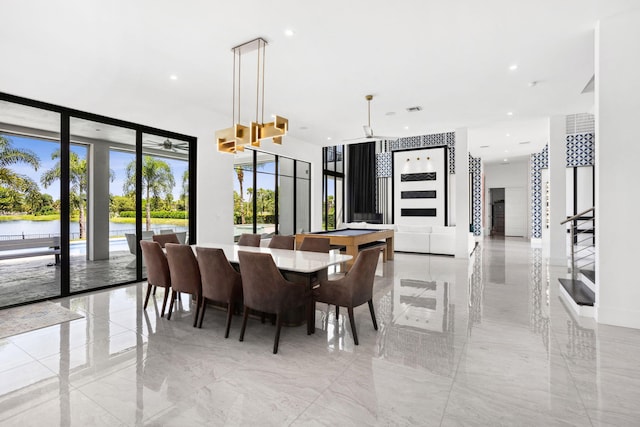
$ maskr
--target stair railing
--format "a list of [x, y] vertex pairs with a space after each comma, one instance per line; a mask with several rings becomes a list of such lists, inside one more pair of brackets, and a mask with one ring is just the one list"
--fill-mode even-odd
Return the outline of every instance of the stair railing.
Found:
[[[595, 243], [595, 206], [584, 211], [572, 216], [561, 222], [561, 224], [565, 224], [570, 223], [571, 251], [571, 260], [572, 276], [575, 276], [577, 271], [595, 265], [594, 249]], [[591, 216], [587, 216], [590, 212]]]

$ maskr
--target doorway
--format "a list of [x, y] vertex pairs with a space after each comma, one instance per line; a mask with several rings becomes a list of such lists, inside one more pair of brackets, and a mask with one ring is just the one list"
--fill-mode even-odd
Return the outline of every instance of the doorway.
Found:
[[505, 233], [505, 188], [491, 188], [490, 191], [491, 215], [491, 236], [499, 236], [504, 237]]

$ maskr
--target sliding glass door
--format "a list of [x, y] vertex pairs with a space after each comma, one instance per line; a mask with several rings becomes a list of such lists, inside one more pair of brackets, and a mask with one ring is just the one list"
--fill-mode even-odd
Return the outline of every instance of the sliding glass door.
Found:
[[60, 182], [48, 179], [55, 171], [56, 158], [60, 152], [60, 114], [0, 99], [0, 307], [60, 296], [61, 270], [60, 265], [60, 231], [61, 227], [60, 208]]
[[150, 233], [175, 232], [181, 241], [195, 243], [195, 182], [189, 179], [196, 172], [196, 138], [1, 93], [0, 95], [0, 307], [19, 304], [142, 280], [145, 274], [138, 242]]

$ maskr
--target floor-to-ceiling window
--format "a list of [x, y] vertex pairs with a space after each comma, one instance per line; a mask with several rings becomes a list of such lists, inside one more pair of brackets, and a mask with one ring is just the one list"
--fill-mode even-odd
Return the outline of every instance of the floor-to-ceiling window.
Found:
[[[61, 273], [60, 268], [60, 234], [61, 230], [60, 203], [61, 184], [59, 180], [49, 179], [50, 171], [54, 168], [61, 149], [60, 138], [60, 114], [5, 100], [0, 100], [0, 306], [12, 305], [56, 296], [60, 294]], [[34, 126], [38, 131], [29, 132]]]
[[297, 232], [310, 231], [310, 163], [253, 150], [236, 153], [234, 163], [234, 237], [236, 241], [242, 233], [257, 233], [267, 238], [275, 234], [291, 235]]
[[195, 172], [196, 138], [0, 93], [0, 251], [0, 307], [12, 305], [141, 280], [145, 274], [138, 241], [151, 233], [176, 232], [182, 241], [195, 243], [195, 182], [189, 179]]
[[326, 230], [331, 230], [339, 227], [343, 220], [344, 192], [344, 169], [343, 146], [336, 146], [332, 147], [323, 147], [323, 228]]

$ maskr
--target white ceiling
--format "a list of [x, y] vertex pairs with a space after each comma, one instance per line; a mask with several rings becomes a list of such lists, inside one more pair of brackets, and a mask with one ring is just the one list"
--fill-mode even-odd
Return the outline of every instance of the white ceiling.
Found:
[[[233, 46], [260, 36], [269, 41], [266, 54], [266, 111], [288, 117], [291, 136], [326, 146], [363, 135], [362, 125], [367, 123], [366, 94], [373, 94], [371, 124], [377, 135], [410, 136], [469, 127], [471, 153], [493, 162], [539, 150], [546, 142], [547, 116], [591, 111], [594, 93], [581, 94], [594, 72], [594, 28], [598, 17], [635, 6], [633, 0], [484, 0], [410, 0], [396, 1], [362, 0], [309, 2], [305, 1], [236, 0], [232, 2], [143, 0], [93, 1], [5, 0], [0, 3], [0, 50], [3, 54], [3, 65], [0, 69], [0, 91], [83, 109], [110, 98], [118, 97], [118, 118], [129, 120], [139, 118], [141, 109], [153, 114], [154, 109], [167, 107], [179, 114], [186, 107], [231, 116]], [[409, 114], [405, 108], [418, 105], [424, 110]], [[255, 82], [253, 74], [242, 81], [250, 88]], [[256, 105], [254, 97], [243, 99], [244, 105]], [[285, 35], [286, 28], [294, 31], [292, 38]], [[508, 70], [511, 64], [518, 64], [518, 70]]]

